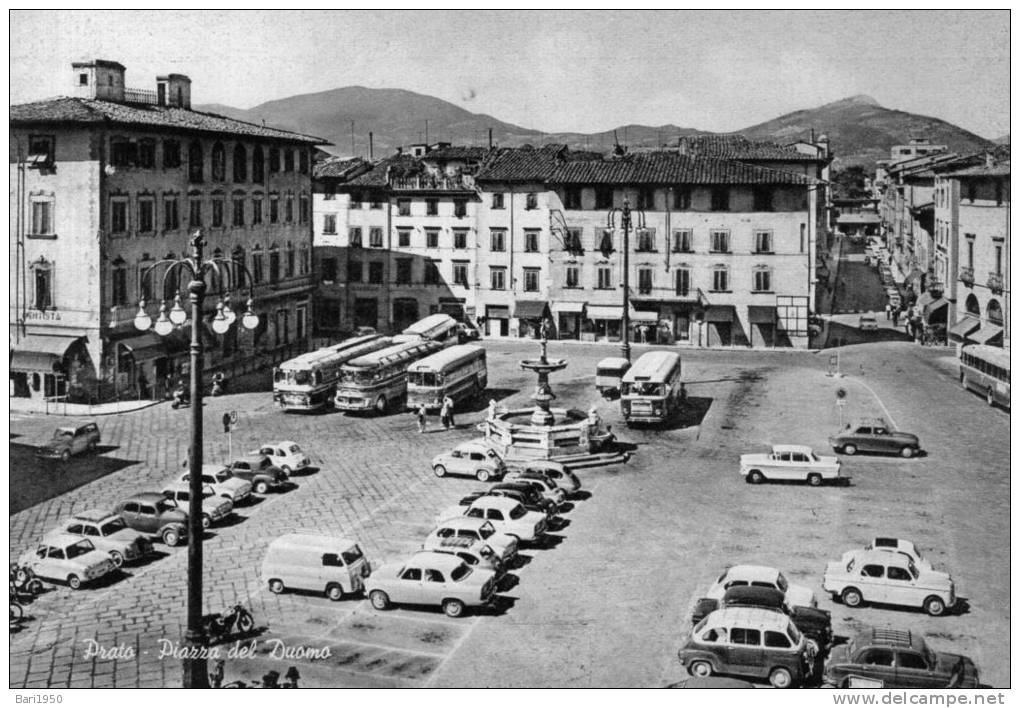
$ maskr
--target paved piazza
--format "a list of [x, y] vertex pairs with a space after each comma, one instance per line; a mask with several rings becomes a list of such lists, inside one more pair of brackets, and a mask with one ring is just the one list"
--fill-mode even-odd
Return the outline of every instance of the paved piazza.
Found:
[[[308, 451], [318, 471], [295, 479], [297, 488], [240, 509], [233, 523], [206, 534], [205, 611], [218, 611], [240, 601], [252, 608], [259, 631], [256, 658], [227, 660], [226, 680], [254, 680], [267, 670], [296, 664], [306, 686], [658, 686], [685, 677], [675, 653], [688, 630], [690, 606], [723, 567], [744, 561], [775, 566], [819, 594], [820, 607], [833, 611], [834, 631], [844, 637], [865, 624], [909, 628], [925, 633], [933, 647], [972, 656], [986, 685], [1001, 687], [1009, 684], [1009, 415], [958, 387], [951, 351], [894, 341], [844, 347], [841, 380], [826, 377], [830, 352], [685, 351], [685, 379], [694, 412], [683, 426], [660, 431], [624, 428], [615, 403], [600, 402], [602, 415], [635, 451], [629, 464], [579, 471], [589, 498], [578, 500], [543, 549], [526, 549], [492, 611], [455, 620], [437, 611], [397, 609], [378, 613], [362, 598], [333, 602], [316, 595], [272, 595], [258, 581], [257, 570], [269, 540], [285, 532], [304, 530], [357, 537], [375, 567], [417, 550], [438, 511], [481, 485], [474, 480], [433, 477], [430, 457], [471, 436], [484, 411], [458, 414], [456, 430], [443, 431], [433, 419], [423, 436], [408, 413], [378, 418], [285, 414], [273, 410], [269, 393], [235, 395], [206, 401], [206, 460], [224, 459], [228, 446], [217, 423], [225, 410], [238, 410], [235, 453], [268, 439], [295, 439]], [[160, 686], [181, 684], [181, 662], [159, 657], [159, 639], [181, 640], [185, 613], [186, 549], [157, 546], [163, 557], [126, 571], [104, 586], [75, 592], [58, 585], [26, 609], [31, 619], [10, 639], [12, 687]], [[11, 561], [71, 511], [112, 506], [123, 494], [155, 489], [180, 468], [187, 446], [188, 412], [162, 404], [141, 411], [99, 419], [106, 447], [99, 453], [105, 476], [88, 475], [89, 465], [25, 467], [40, 475], [80, 474], [89, 482], [10, 516]], [[932, 618], [919, 612], [868, 608], [852, 611], [821, 593], [824, 564], [881, 533], [915, 540], [937, 568], [952, 572], [965, 610], [949, 617]], [[847, 415], [884, 415], [900, 428], [918, 432], [926, 454], [914, 460], [867, 456], [843, 457], [850, 486], [748, 485], [737, 475], [738, 456], [778, 442], [805, 443], [827, 453], [826, 437], [837, 428], [836, 388], [848, 390]], [[595, 361], [618, 353], [614, 347], [551, 343], [549, 355], [569, 357], [569, 367], [551, 378], [560, 403], [586, 408], [598, 399], [592, 386]], [[489, 341], [490, 384], [504, 404], [525, 404], [535, 382], [516, 362], [537, 352], [535, 343]], [[62, 419], [12, 415], [12, 444], [36, 445]], [[290, 647], [330, 647], [328, 660], [273, 659], [270, 638]], [[134, 657], [106, 660], [85, 655], [90, 638], [107, 647], [126, 647]]]

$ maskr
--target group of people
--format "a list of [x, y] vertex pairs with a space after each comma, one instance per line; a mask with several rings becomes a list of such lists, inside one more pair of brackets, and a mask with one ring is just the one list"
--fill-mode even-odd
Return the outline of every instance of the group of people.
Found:
[[[455, 425], [453, 409], [454, 409], [454, 403], [451, 397], [447, 396], [443, 399], [440, 411], [440, 421], [444, 428], [448, 430]], [[416, 413], [418, 428], [420, 433], [425, 433], [427, 425], [427, 416], [428, 412], [425, 403], [421, 403]]]
[[913, 340], [921, 342], [925, 334], [925, 325], [922, 314], [921, 308], [916, 305], [910, 305], [905, 310], [899, 305], [894, 306], [890, 303], [887, 303], [885, 308], [886, 314], [886, 319], [892, 321], [894, 327], [898, 327], [902, 316], [906, 334], [907, 333]]

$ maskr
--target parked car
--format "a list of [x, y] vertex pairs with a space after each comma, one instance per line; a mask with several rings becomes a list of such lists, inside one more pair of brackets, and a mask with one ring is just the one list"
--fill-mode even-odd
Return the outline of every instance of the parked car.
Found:
[[448, 554], [457, 557], [471, 567], [493, 572], [497, 582], [504, 577], [507, 571], [506, 565], [488, 543], [468, 548], [460, 548], [453, 546], [443, 546], [432, 549], [432, 552]]
[[[206, 528], [225, 519], [233, 513], [233, 505], [231, 501], [223, 496], [217, 495], [211, 485], [204, 485], [202, 503], [202, 527]], [[182, 482], [169, 486], [162, 491], [165, 498], [174, 502], [185, 513], [189, 513], [190, 483]]]
[[862, 331], [866, 331], [879, 330], [878, 322], [874, 314], [868, 314], [859, 316], [859, 329]]
[[[231, 471], [222, 465], [212, 464], [203, 464], [202, 469], [202, 483], [211, 486], [218, 495], [223, 496], [231, 500], [235, 507], [250, 498], [253, 486], [247, 481], [235, 477]], [[171, 482], [171, 484], [178, 482], [190, 482], [190, 472], [184, 472], [181, 476]]]
[[503, 476], [505, 480], [517, 479], [522, 473], [537, 473], [542, 474], [560, 488], [568, 495], [580, 491], [582, 485], [578, 477], [561, 463], [551, 460], [535, 460], [531, 461], [507, 461], [507, 473]]
[[462, 344], [468, 342], [478, 340], [480, 339], [480, 333], [478, 329], [470, 324], [462, 322], [457, 324], [458, 339], [458, 343]]
[[902, 555], [879, 550], [853, 552], [845, 555], [840, 561], [827, 563], [822, 586], [824, 590], [850, 607], [857, 607], [869, 602], [893, 605], [919, 607], [932, 616], [939, 616], [952, 609], [956, 604], [955, 586], [950, 576], [946, 573], [915, 565], [912, 560]]
[[748, 483], [756, 484], [769, 480], [806, 480], [811, 486], [820, 486], [824, 480], [838, 480], [841, 475], [841, 464], [838, 458], [830, 456], [820, 456], [814, 453], [810, 447], [798, 445], [773, 445], [770, 453], [743, 454], [740, 458], [740, 474]]
[[369, 326], [358, 326], [355, 330], [352, 337], [361, 337], [366, 336], [373, 335], [377, 334], [377, 330], [373, 327]]
[[269, 457], [261, 454], [254, 454], [232, 460], [227, 467], [235, 478], [249, 482], [254, 492], [260, 494], [265, 494], [271, 490], [278, 490], [287, 484], [290, 476], [283, 469], [273, 464]]
[[[544, 497], [553, 501], [559, 507], [565, 503], [567, 495], [567, 490], [561, 486], [559, 480], [549, 477], [545, 472], [532, 469], [518, 470], [508, 473], [508, 478], [505, 474], [504, 478], [517, 482], [528, 482], [538, 487]], [[571, 482], [564, 480], [564, 484], [569, 486]]]
[[154, 492], [144, 492], [128, 497], [117, 504], [114, 511], [122, 518], [128, 527], [146, 534], [159, 537], [167, 546], [174, 546], [186, 542], [188, 535], [187, 514], [174, 503], [164, 498], [162, 494]]
[[70, 534], [55, 533], [47, 535], [35, 549], [27, 551], [19, 557], [19, 564], [31, 570], [35, 575], [52, 581], [65, 582], [72, 590], [78, 590], [84, 584], [96, 581], [114, 570], [117, 566], [108, 552], [97, 549], [90, 539]]
[[979, 688], [979, 673], [973, 661], [967, 656], [933, 651], [918, 633], [908, 630], [867, 628], [857, 634], [847, 643], [833, 648], [825, 664], [823, 684], [843, 688], [852, 687], [862, 679], [877, 687], [920, 689], [943, 688]]
[[272, 464], [280, 468], [289, 476], [295, 471], [302, 470], [310, 466], [310, 461], [298, 444], [292, 441], [281, 441], [263, 444], [258, 450], [252, 451], [249, 455], [262, 455], [268, 457]]
[[842, 432], [829, 438], [829, 443], [836, 452], [851, 455], [861, 452], [885, 453], [898, 454], [905, 458], [911, 458], [921, 450], [918, 435], [892, 430], [882, 419], [858, 421], [848, 424]]
[[350, 539], [308, 534], [286, 534], [273, 540], [267, 550], [261, 569], [261, 576], [271, 592], [278, 594], [290, 589], [313, 591], [324, 591], [327, 598], [335, 602], [364, 589], [364, 579], [371, 575], [371, 566], [357, 543]]
[[153, 550], [151, 541], [144, 535], [129, 528], [122, 518], [118, 515], [95, 509], [81, 511], [62, 523], [54, 532], [88, 538], [97, 549], [109, 553], [116, 567], [120, 567], [124, 562], [132, 562], [140, 560], [149, 555]]
[[441, 522], [427, 537], [423, 545], [423, 550], [437, 550], [443, 548], [451, 548], [478, 549], [484, 545], [490, 546], [505, 564], [516, 556], [518, 549], [518, 538], [497, 531], [491, 522], [477, 517], [458, 516]]
[[547, 519], [551, 519], [557, 514], [557, 505], [552, 500], [545, 498], [537, 486], [525, 481], [517, 481], [493, 484], [489, 489], [477, 491], [467, 495], [458, 502], [462, 506], [469, 506], [481, 496], [502, 496], [519, 501], [528, 511], [535, 511], [545, 514]]
[[713, 611], [721, 608], [742, 607], [752, 607], [784, 613], [791, 618], [798, 629], [814, 642], [818, 651], [826, 650], [832, 641], [831, 613], [814, 607], [800, 606], [790, 606], [787, 602], [784, 593], [775, 588], [755, 585], [735, 585], [727, 589], [721, 600], [710, 598], [704, 598], [698, 601], [692, 614], [692, 624], [696, 624]]
[[101, 441], [101, 435], [96, 423], [92, 422], [74, 427], [57, 427], [51, 440], [37, 449], [36, 456], [46, 458], [56, 458], [66, 462], [72, 456], [86, 451], [93, 452]]
[[471, 567], [455, 556], [427, 551], [417, 552], [407, 562], [383, 565], [366, 580], [365, 589], [373, 608], [384, 611], [392, 604], [439, 605], [449, 617], [460, 617], [468, 607], [485, 607], [493, 601], [496, 582], [493, 572]]
[[742, 607], [716, 610], [706, 617], [695, 627], [690, 638], [678, 652], [679, 660], [692, 676], [701, 678], [716, 674], [731, 674], [766, 679], [776, 688], [788, 688], [802, 683], [812, 674], [815, 656], [814, 647], [785, 614], [763, 609]]
[[468, 507], [456, 506], [450, 507], [440, 513], [437, 519], [437, 525], [451, 518], [463, 515], [472, 518], [484, 519], [490, 522], [496, 530], [515, 537], [524, 542], [535, 542], [541, 538], [547, 527], [547, 520], [544, 514], [539, 512], [527, 511], [521, 503], [505, 497], [482, 496]]
[[792, 607], [817, 607], [817, 601], [811, 589], [804, 586], [790, 584], [782, 573], [775, 568], [753, 565], [735, 565], [725, 570], [708, 590], [705, 598], [721, 601], [727, 591], [733, 587], [752, 586], [771, 588], [783, 593], [787, 603]]
[[448, 453], [442, 453], [433, 457], [432, 466], [434, 473], [437, 477], [443, 477], [449, 474], [475, 476], [479, 481], [486, 482], [493, 479], [501, 479], [505, 473], [506, 467], [496, 451], [485, 440], [473, 440], [461, 443]]

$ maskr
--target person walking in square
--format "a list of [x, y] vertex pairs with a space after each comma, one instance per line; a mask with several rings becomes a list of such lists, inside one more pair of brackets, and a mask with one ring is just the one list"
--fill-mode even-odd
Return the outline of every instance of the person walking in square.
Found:
[[417, 412], [417, 421], [419, 433], [424, 433], [426, 429], [427, 419], [427, 411], [426, 407], [424, 403], [422, 403], [419, 408]]
[[454, 409], [455, 405], [453, 399], [449, 396], [445, 396], [443, 402], [447, 409], [447, 416], [450, 427], [456, 427], [454, 416]]
[[451, 414], [452, 400], [448, 397], [444, 397], [440, 411], [440, 420], [445, 429], [448, 431], [451, 425], [452, 412]]
[[898, 325], [900, 314], [900, 309], [897, 307], [892, 309], [892, 319], [894, 327], [898, 327]]
[[887, 321], [891, 319], [892, 307], [891, 303], [887, 302], [885, 306], [885, 313]]

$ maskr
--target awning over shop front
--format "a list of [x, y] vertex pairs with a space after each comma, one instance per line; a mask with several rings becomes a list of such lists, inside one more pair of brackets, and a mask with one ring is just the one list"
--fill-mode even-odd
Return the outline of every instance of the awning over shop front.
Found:
[[987, 344], [998, 337], [1002, 337], [1003, 329], [1000, 325], [986, 324], [972, 334], [967, 335], [967, 339], [979, 344]]
[[932, 299], [923, 305], [923, 311], [925, 318], [927, 318], [936, 311], [940, 309], [948, 306], [949, 302], [944, 298], [941, 297], [936, 299]]
[[777, 319], [777, 310], [776, 306], [748, 305], [748, 319], [751, 324], [774, 324]]
[[540, 319], [544, 318], [548, 305], [546, 301], [536, 300], [519, 300], [515, 302], [513, 316], [520, 319]]
[[487, 305], [485, 308], [485, 315], [487, 318], [500, 319], [508, 319], [510, 316], [510, 310], [508, 306], [498, 305]]
[[730, 305], [709, 305], [705, 311], [705, 321], [710, 322], [732, 322], [735, 318], [734, 306]]
[[10, 369], [16, 371], [53, 372], [55, 364], [61, 360], [69, 347], [81, 337], [77, 336], [58, 336], [28, 335], [15, 344], [10, 363]]
[[553, 311], [559, 313], [574, 313], [578, 314], [583, 311], [586, 303], [584, 302], [554, 302], [550, 304]]
[[591, 320], [622, 320], [623, 306], [589, 305], [587, 309], [587, 317]]
[[659, 313], [656, 311], [640, 311], [631, 309], [629, 313], [629, 318], [632, 323], [639, 324], [657, 324], [659, 320]]
[[119, 344], [129, 350], [136, 361], [140, 361], [158, 358], [166, 355], [167, 351], [165, 343], [161, 337], [153, 332], [146, 332], [137, 336], [118, 341]]
[[980, 322], [976, 318], [970, 317], [964, 317], [952, 326], [949, 331], [950, 336], [954, 337], [961, 340], [980, 327]]

